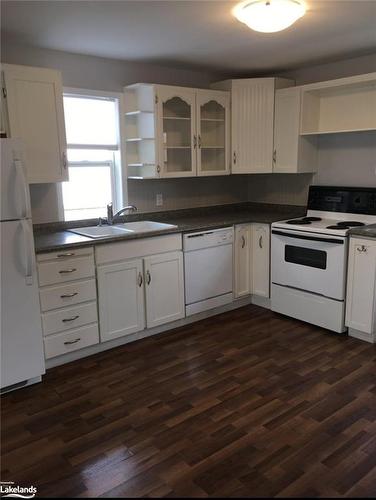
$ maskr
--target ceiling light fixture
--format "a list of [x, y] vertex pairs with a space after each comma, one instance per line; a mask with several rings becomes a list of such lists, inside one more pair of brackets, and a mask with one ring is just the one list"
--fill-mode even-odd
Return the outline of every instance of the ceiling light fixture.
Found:
[[256, 31], [267, 33], [277, 32], [286, 29], [304, 15], [306, 10], [304, 5], [301, 1], [295, 0], [246, 0], [236, 6], [233, 10], [233, 15], [241, 22], [245, 24], [250, 28]]

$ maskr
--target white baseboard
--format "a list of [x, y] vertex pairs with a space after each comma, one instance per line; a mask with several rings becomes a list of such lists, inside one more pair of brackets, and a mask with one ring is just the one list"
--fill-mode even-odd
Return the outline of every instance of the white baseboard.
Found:
[[348, 335], [355, 338], [371, 343], [376, 343], [376, 334], [371, 334], [364, 332], [352, 328], [348, 328]]
[[253, 302], [254, 297], [248, 296], [244, 298], [237, 299], [227, 304], [205, 311], [200, 312], [182, 319], [153, 328], [143, 330], [139, 332], [123, 337], [102, 343], [97, 344], [86, 348], [46, 360], [46, 367], [47, 369], [74, 361], [83, 358], [138, 340], [164, 332], [169, 330], [187, 325], [213, 316], [245, 306]]

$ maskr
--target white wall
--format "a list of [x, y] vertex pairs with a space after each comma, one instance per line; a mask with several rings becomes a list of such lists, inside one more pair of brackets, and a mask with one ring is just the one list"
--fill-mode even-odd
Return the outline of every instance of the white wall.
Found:
[[320, 184], [352, 186], [376, 187], [376, 132], [363, 132], [359, 133], [338, 134], [322, 136], [319, 139], [319, 167], [318, 172], [314, 177], [315, 184]]

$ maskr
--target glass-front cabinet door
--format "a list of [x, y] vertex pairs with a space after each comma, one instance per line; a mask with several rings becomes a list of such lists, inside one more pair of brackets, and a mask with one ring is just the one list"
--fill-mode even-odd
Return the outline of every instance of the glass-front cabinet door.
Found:
[[220, 175], [225, 175], [230, 173], [229, 143], [229, 96], [228, 92], [199, 90], [197, 93], [197, 171], [199, 176]]
[[157, 86], [158, 124], [160, 139], [161, 176], [166, 177], [187, 177], [196, 175], [196, 160], [197, 140], [195, 118], [195, 89], [167, 86]]

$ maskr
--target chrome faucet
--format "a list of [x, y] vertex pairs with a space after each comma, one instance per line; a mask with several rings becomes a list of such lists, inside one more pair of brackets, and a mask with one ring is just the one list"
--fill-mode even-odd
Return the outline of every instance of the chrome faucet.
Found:
[[110, 203], [107, 206], [107, 223], [110, 225], [114, 224], [114, 221], [122, 215], [127, 211], [135, 212], [137, 211], [137, 207], [133, 205], [130, 205], [123, 208], [114, 214], [113, 213], [113, 205], [114, 204]]

